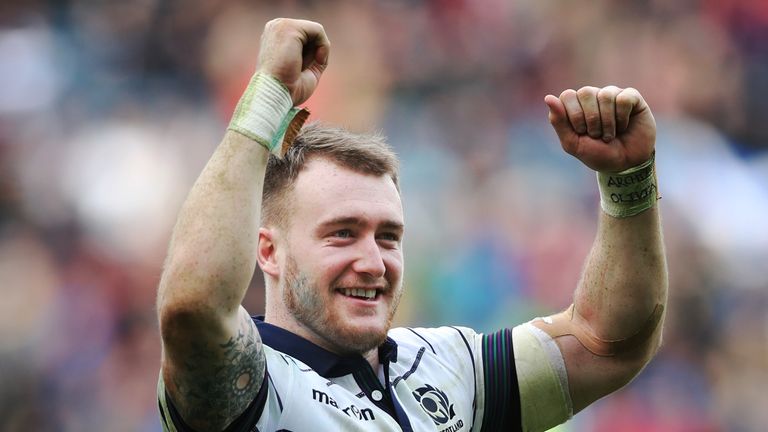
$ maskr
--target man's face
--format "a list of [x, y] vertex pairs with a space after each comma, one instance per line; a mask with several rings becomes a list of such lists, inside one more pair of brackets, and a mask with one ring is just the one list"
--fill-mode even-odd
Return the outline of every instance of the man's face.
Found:
[[339, 166], [325, 159], [310, 160], [298, 177], [292, 194], [290, 206], [292, 213], [287, 231], [287, 249], [281, 265], [280, 287], [283, 301], [288, 312], [301, 328], [302, 336], [340, 353], [363, 353], [381, 344], [385, 339], [402, 292], [403, 255], [401, 245], [403, 230], [403, 214], [400, 196], [389, 176], [364, 175]]

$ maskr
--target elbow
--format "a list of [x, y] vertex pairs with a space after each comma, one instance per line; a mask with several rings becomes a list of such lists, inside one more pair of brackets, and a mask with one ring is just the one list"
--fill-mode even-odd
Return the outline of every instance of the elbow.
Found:
[[624, 366], [619, 369], [623, 370], [620, 388], [630, 382], [641, 373], [648, 364], [650, 364], [661, 348], [662, 336], [661, 328], [659, 331], [655, 332], [648, 340], [643, 343], [638, 344], [635, 349], [623, 355], [619, 355], [618, 362]]
[[242, 266], [239, 262], [221, 263], [214, 259], [201, 259], [198, 255], [192, 254], [187, 250], [181, 250], [169, 255], [164, 267], [158, 290], [157, 305], [159, 315], [167, 312], [175, 316], [177, 312], [183, 315], [189, 312], [202, 313], [208, 313], [212, 310], [225, 314], [232, 313], [237, 309], [250, 282], [252, 274], [244, 275], [237, 270]]
[[165, 354], [172, 358], [183, 357], [199, 352], [217, 341], [226, 341], [236, 325], [236, 313], [234, 316], [220, 313], [208, 307], [192, 303], [177, 302], [164, 305], [158, 311], [159, 330]]
[[212, 332], [221, 331], [222, 325], [230, 315], [234, 315], [236, 311], [232, 311], [217, 303], [216, 297], [203, 287], [193, 285], [180, 278], [168, 278], [164, 275], [159, 288], [157, 303], [157, 312], [160, 335], [165, 345], [174, 344], [184, 344], [197, 337]]
[[213, 315], [218, 311], [223, 312], [227, 310], [227, 304], [237, 302], [227, 296], [232, 282], [223, 277], [227, 273], [219, 269], [207, 267], [188, 254], [179, 252], [168, 256], [166, 261], [158, 288], [158, 294], [156, 304], [160, 324], [171, 323]]
[[641, 364], [637, 373], [639, 373], [643, 368], [649, 364], [658, 353], [662, 346], [664, 318], [663, 307], [657, 307], [654, 313], [655, 317], [652, 317], [648, 324], [651, 330], [644, 341], [639, 339], [637, 349]]
[[161, 337], [165, 344], [173, 343], [175, 341], [183, 343], [187, 338], [188, 335], [192, 335], [200, 331], [206, 324], [212, 322], [212, 312], [198, 302], [174, 298], [165, 297], [159, 300], [157, 309], [159, 328]]
[[648, 342], [648, 345], [645, 349], [645, 353], [643, 366], [641, 369], [648, 365], [655, 357], [658, 353], [662, 346], [663, 333], [663, 329], [661, 325], [655, 333], [652, 336]]

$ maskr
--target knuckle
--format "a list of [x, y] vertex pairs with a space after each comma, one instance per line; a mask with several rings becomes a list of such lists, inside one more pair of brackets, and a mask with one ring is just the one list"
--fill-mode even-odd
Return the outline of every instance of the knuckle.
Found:
[[578, 96], [581, 97], [588, 97], [596, 94], [597, 92], [597, 88], [592, 86], [585, 86], [580, 88], [577, 92]]
[[277, 31], [284, 31], [291, 26], [291, 20], [286, 18], [277, 18], [271, 21], [273, 26], [272, 27]]
[[640, 94], [639, 91], [634, 88], [630, 87], [627, 87], [621, 92], [619, 96], [620, 96], [625, 100], [636, 99], [640, 98]]
[[598, 92], [597, 95], [598, 100], [602, 102], [609, 102], [615, 99], [619, 93], [618, 88], [614, 86], [611, 86], [600, 89]]
[[576, 91], [575, 91], [572, 89], [567, 89], [563, 91], [562, 91], [559, 97], [562, 99], [563, 98], [571, 97], [575, 95], [576, 95]]
[[616, 100], [617, 104], [630, 104], [634, 102], [634, 101], [638, 99], [637, 95], [631, 93], [623, 92], [618, 95], [617, 94]]

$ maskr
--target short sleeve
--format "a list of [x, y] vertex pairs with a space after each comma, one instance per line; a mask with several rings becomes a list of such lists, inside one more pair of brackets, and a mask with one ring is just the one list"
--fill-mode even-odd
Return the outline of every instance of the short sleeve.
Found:
[[513, 340], [513, 332], [509, 329], [504, 329], [497, 332], [478, 336], [478, 343], [483, 365], [482, 386], [484, 405], [481, 431], [521, 431], [521, 409]]

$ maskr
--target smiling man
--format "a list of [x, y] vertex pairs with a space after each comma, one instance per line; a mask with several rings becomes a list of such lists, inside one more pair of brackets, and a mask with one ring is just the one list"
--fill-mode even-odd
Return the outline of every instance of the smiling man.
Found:
[[[586, 406], [629, 382], [653, 356], [660, 343], [667, 284], [654, 169], [655, 122], [646, 103], [635, 89], [585, 87], [545, 97], [550, 119], [564, 149], [597, 173], [602, 199], [598, 233], [572, 304], [565, 312], [485, 335], [464, 327], [390, 328], [402, 292], [404, 219], [398, 182], [398, 160], [382, 138], [314, 124], [302, 128], [307, 112], [296, 107], [312, 95], [329, 60], [330, 44], [321, 25], [309, 21], [280, 19], [267, 23], [262, 39], [258, 70], [241, 99], [224, 138], [193, 187], [179, 215], [159, 289], [158, 306], [163, 353], [158, 396], [165, 431], [540, 431], [561, 423]], [[266, 316], [253, 317], [240, 305], [257, 263], [265, 275]]]
[[[403, 230], [403, 213], [396, 178], [397, 160], [380, 138], [357, 136], [338, 130], [308, 125], [283, 160], [273, 158], [265, 191], [263, 225], [259, 233], [259, 264], [268, 279], [269, 288], [266, 315], [268, 320], [329, 350], [341, 354], [365, 354], [373, 364], [376, 360], [372, 350], [384, 342], [402, 292], [403, 255], [401, 245]], [[281, 166], [298, 165], [299, 158], [305, 163], [300, 169], [280, 169]], [[369, 165], [376, 168], [360, 168]]]

